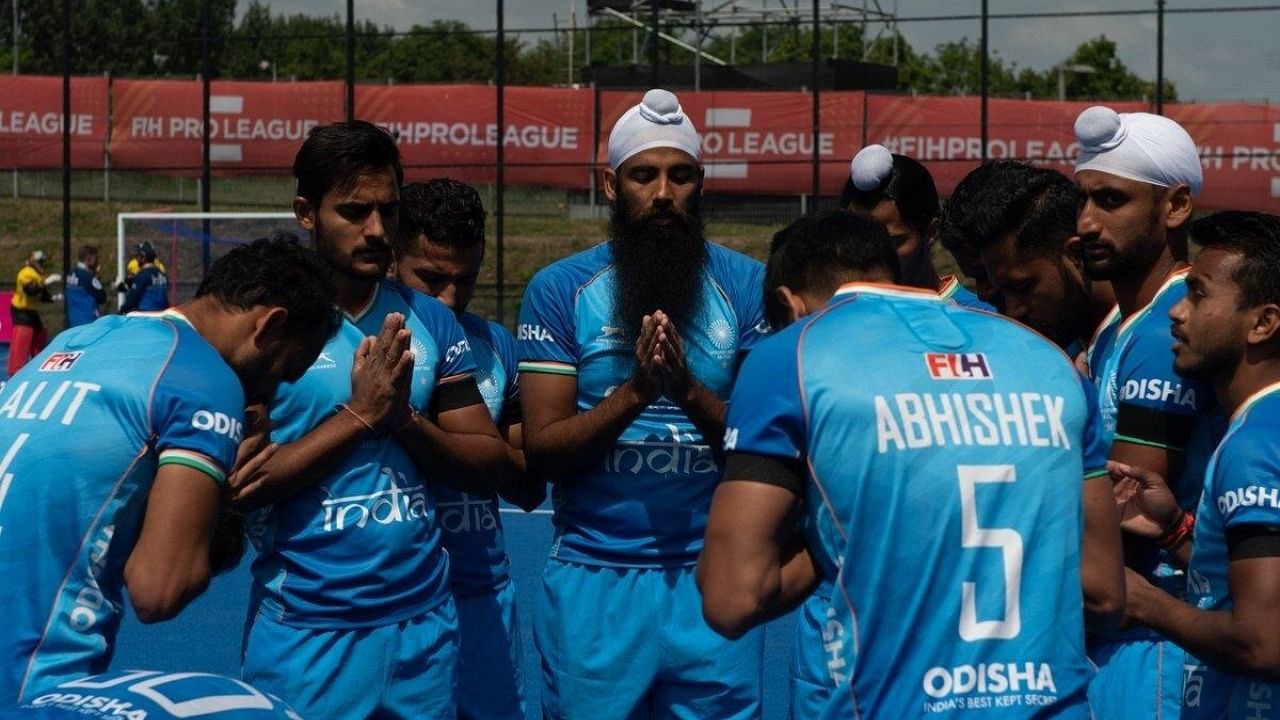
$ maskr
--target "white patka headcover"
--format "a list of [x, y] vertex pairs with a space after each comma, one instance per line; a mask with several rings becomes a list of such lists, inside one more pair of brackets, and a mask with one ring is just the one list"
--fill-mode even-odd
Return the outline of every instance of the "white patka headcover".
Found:
[[1083, 111], [1076, 119], [1074, 129], [1081, 150], [1074, 171], [1094, 170], [1162, 187], [1173, 187], [1186, 183], [1194, 197], [1202, 188], [1203, 174], [1200, 159], [1195, 143], [1183, 127], [1169, 118], [1149, 113], [1119, 113], [1105, 106], [1094, 106]]
[[690, 119], [686, 116], [675, 95], [664, 89], [652, 89], [645, 94], [641, 103], [633, 107], [621, 116], [615, 124], [610, 135], [608, 145], [610, 167], [616, 171], [628, 158], [649, 149], [663, 147], [674, 148], [688, 153], [696, 161], [700, 161], [701, 145], [699, 136]]
[[892, 153], [883, 145], [873, 144], [865, 147], [858, 152], [851, 161], [850, 175], [853, 185], [859, 190], [866, 192], [873, 191], [890, 178], [893, 172], [894, 160]]

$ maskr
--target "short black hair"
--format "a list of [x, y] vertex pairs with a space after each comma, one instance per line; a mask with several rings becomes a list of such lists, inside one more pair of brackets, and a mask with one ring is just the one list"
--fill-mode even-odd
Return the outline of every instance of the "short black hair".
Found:
[[83, 262], [92, 257], [99, 256], [99, 250], [97, 246], [89, 244], [91, 245], [82, 245], [78, 251], [78, 261]]
[[967, 201], [962, 232], [980, 250], [989, 247], [1008, 235], [1013, 234], [1018, 252], [1060, 254], [1068, 240], [1075, 235], [1080, 193], [1072, 181], [1058, 171], [1019, 163], [1007, 163], [990, 169], [986, 182]]
[[483, 247], [485, 240], [485, 212], [479, 193], [470, 185], [448, 178], [439, 178], [424, 182], [407, 184], [401, 189], [399, 224], [394, 244], [398, 256], [410, 251], [420, 235], [424, 235], [429, 242], [444, 245], [457, 250], [469, 249], [477, 245]]
[[977, 254], [976, 244], [971, 237], [967, 236], [965, 227], [974, 198], [985, 188], [995, 174], [1013, 166], [1022, 166], [1020, 162], [1008, 160], [996, 160], [983, 163], [966, 175], [956, 186], [944, 205], [939, 226], [939, 243], [953, 254], [958, 251]]
[[384, 130], [366, 121], [332, 123], [313, 127], [294, 158], [293, 171], [297, 185], [296, 194], [318, 208], [326, 193], [334, 190], [343, 191], [350, 189], [364, 170], [380, 170], [390, 167], [394, 170], [397, 187], [403, 183], [403, 171], [399, 150], [395, 140]]
[[1241, 260], [1231, 279], [1239, 286], [1245, 308], [1268, 304], [1280, 304], [1280, 217], [1262, 212], [1224, 211], [1198, 220], [1191, 225], [1191, 237], [1203, 248], [1216, 248], [1240, 254]]
[[776, 328], [786, 324], [785, 310], [776, 300], [776, 290], [784, 285], [794, 292], [834, 293], [842, 283], [855, 279], [858, 275], [879, 272], [889, 276], [896, 282], [899, 277], [899, 260], [894, 243], [882, 225], [842, 210], [831, 210], [803, 216], [775, 234], [771, 241], [764, 282], [766, 311], [770, 322]]
[[312, 250], [301, 245], [295, 235], [281, 233], [270, 239], [261, 238], [235, 248], [213, 263], [194, 294], [196, 298], [208, 296], [227, 306], [247, 310], [256, 306], [282, 307], [289, 312], [285, 330], [291, 335], [313, 337], [312, 333], [325, 332], [324, 338], [330, 336], [339, 328], [340, 318], [335, 304], [336, 287], [328, 269]]
[[858, 209], [869, 211], [882, 201], [889, 200], [894, 202], [904, 223], [923, 235], [929, 233], [929, 226], [940, 214], [937, 190], [931, 174], [921, 163], [905, 155], [892, 154], [893, 168], [888, 178], [871, 190], [861, 190], [854, 185], [851, 178], [847, 178], [840, 199], [841, 208]]

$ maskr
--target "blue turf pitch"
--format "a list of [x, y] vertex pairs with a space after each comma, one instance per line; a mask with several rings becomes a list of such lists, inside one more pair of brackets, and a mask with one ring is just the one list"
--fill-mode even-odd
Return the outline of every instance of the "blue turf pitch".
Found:
[[[214, 580], [207, 593], [195, 601], [175, 620], [150, 626], [141, 625], [129, 612], [122, 627], [112, 668], [172, 670], [199, 670], [238, 676], [239, 650], [249, 592], [250, 577], [247, 557], [237, 570]], [[524, 634], [524, 646], [527, 650], [526, 673], [536, 694], [541, 677], [529, 623], [534, 611], [534, 595], [552, 537], [552, 530], [548, 515], [504, 512], [503, 517]], [[788, 696], [787, 680], [794, 623], [793, 615], [774, 621], [767, 629], [764, 696], [764, 719], [775, 720], [785, 719]], [[536, 699], [531, 705], [528, 717], [532, 720], [538, 717]]]

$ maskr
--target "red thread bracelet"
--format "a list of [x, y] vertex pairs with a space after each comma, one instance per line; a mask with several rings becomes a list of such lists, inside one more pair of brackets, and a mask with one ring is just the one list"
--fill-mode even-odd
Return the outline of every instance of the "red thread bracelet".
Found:
[[1193, 535], [1195, 524], [1195, 515], [1189, 512], [1183, 511], [1182, 515], [1175, 525], [1175, 527], [1159, 540], [1159, 545], [1161, 549], [1170, 550], [1177, 546]]

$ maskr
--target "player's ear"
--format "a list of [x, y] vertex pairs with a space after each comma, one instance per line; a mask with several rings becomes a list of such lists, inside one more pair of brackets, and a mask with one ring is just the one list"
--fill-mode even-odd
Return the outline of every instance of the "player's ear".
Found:
[[287, 324], [289, 313], [285, 308], [274, 306], [264, 306], [257, 308], [258, 312], [255, 319], [253, 339], [254, 345], [260, 348], [265, 348], [277, 346], [288, 339], [288, 331]]
[[1064, 242], [1063, 249], [1064, 260], [1072, 266], [1079, 270], [1083, 270], [1082, 246], [1082, 242], [1079, 235], [1073, 235]]
[[1280, 305], [1272, 304], [1266, 304], [1256, 309], [1253, 325], [1249, 330], [1247, 340], [1250, 345], [1254, 345], [1277, 341], [1280, 337]]
[[606, 198], [610, 202], [616, 201], [618, 192], [618, 177], [616, 171], [611, 168], [604, 168], [602, 172], [603, 187]]
[[798, 293], [794, 293], [791, 289], [786, 286], [779, 286], [776, 290], [776, 297], [780, 303], [789, 308], [790, 322], [792, 323], [796, 322], [808, 314], [809, 310], [803, 297]]
[[292, 204], [296, 219], [301, 227], [309, 232], [313, 231], [315, 227], [315, 209], [307, 199], [301, 196], [296, 196]]
[[1179, 185], [1166, 194], [1166, 227], [1171, 230], [1180, 228], [1190, 221], [1193, 207], [1191, 194], [1188, 185]]

